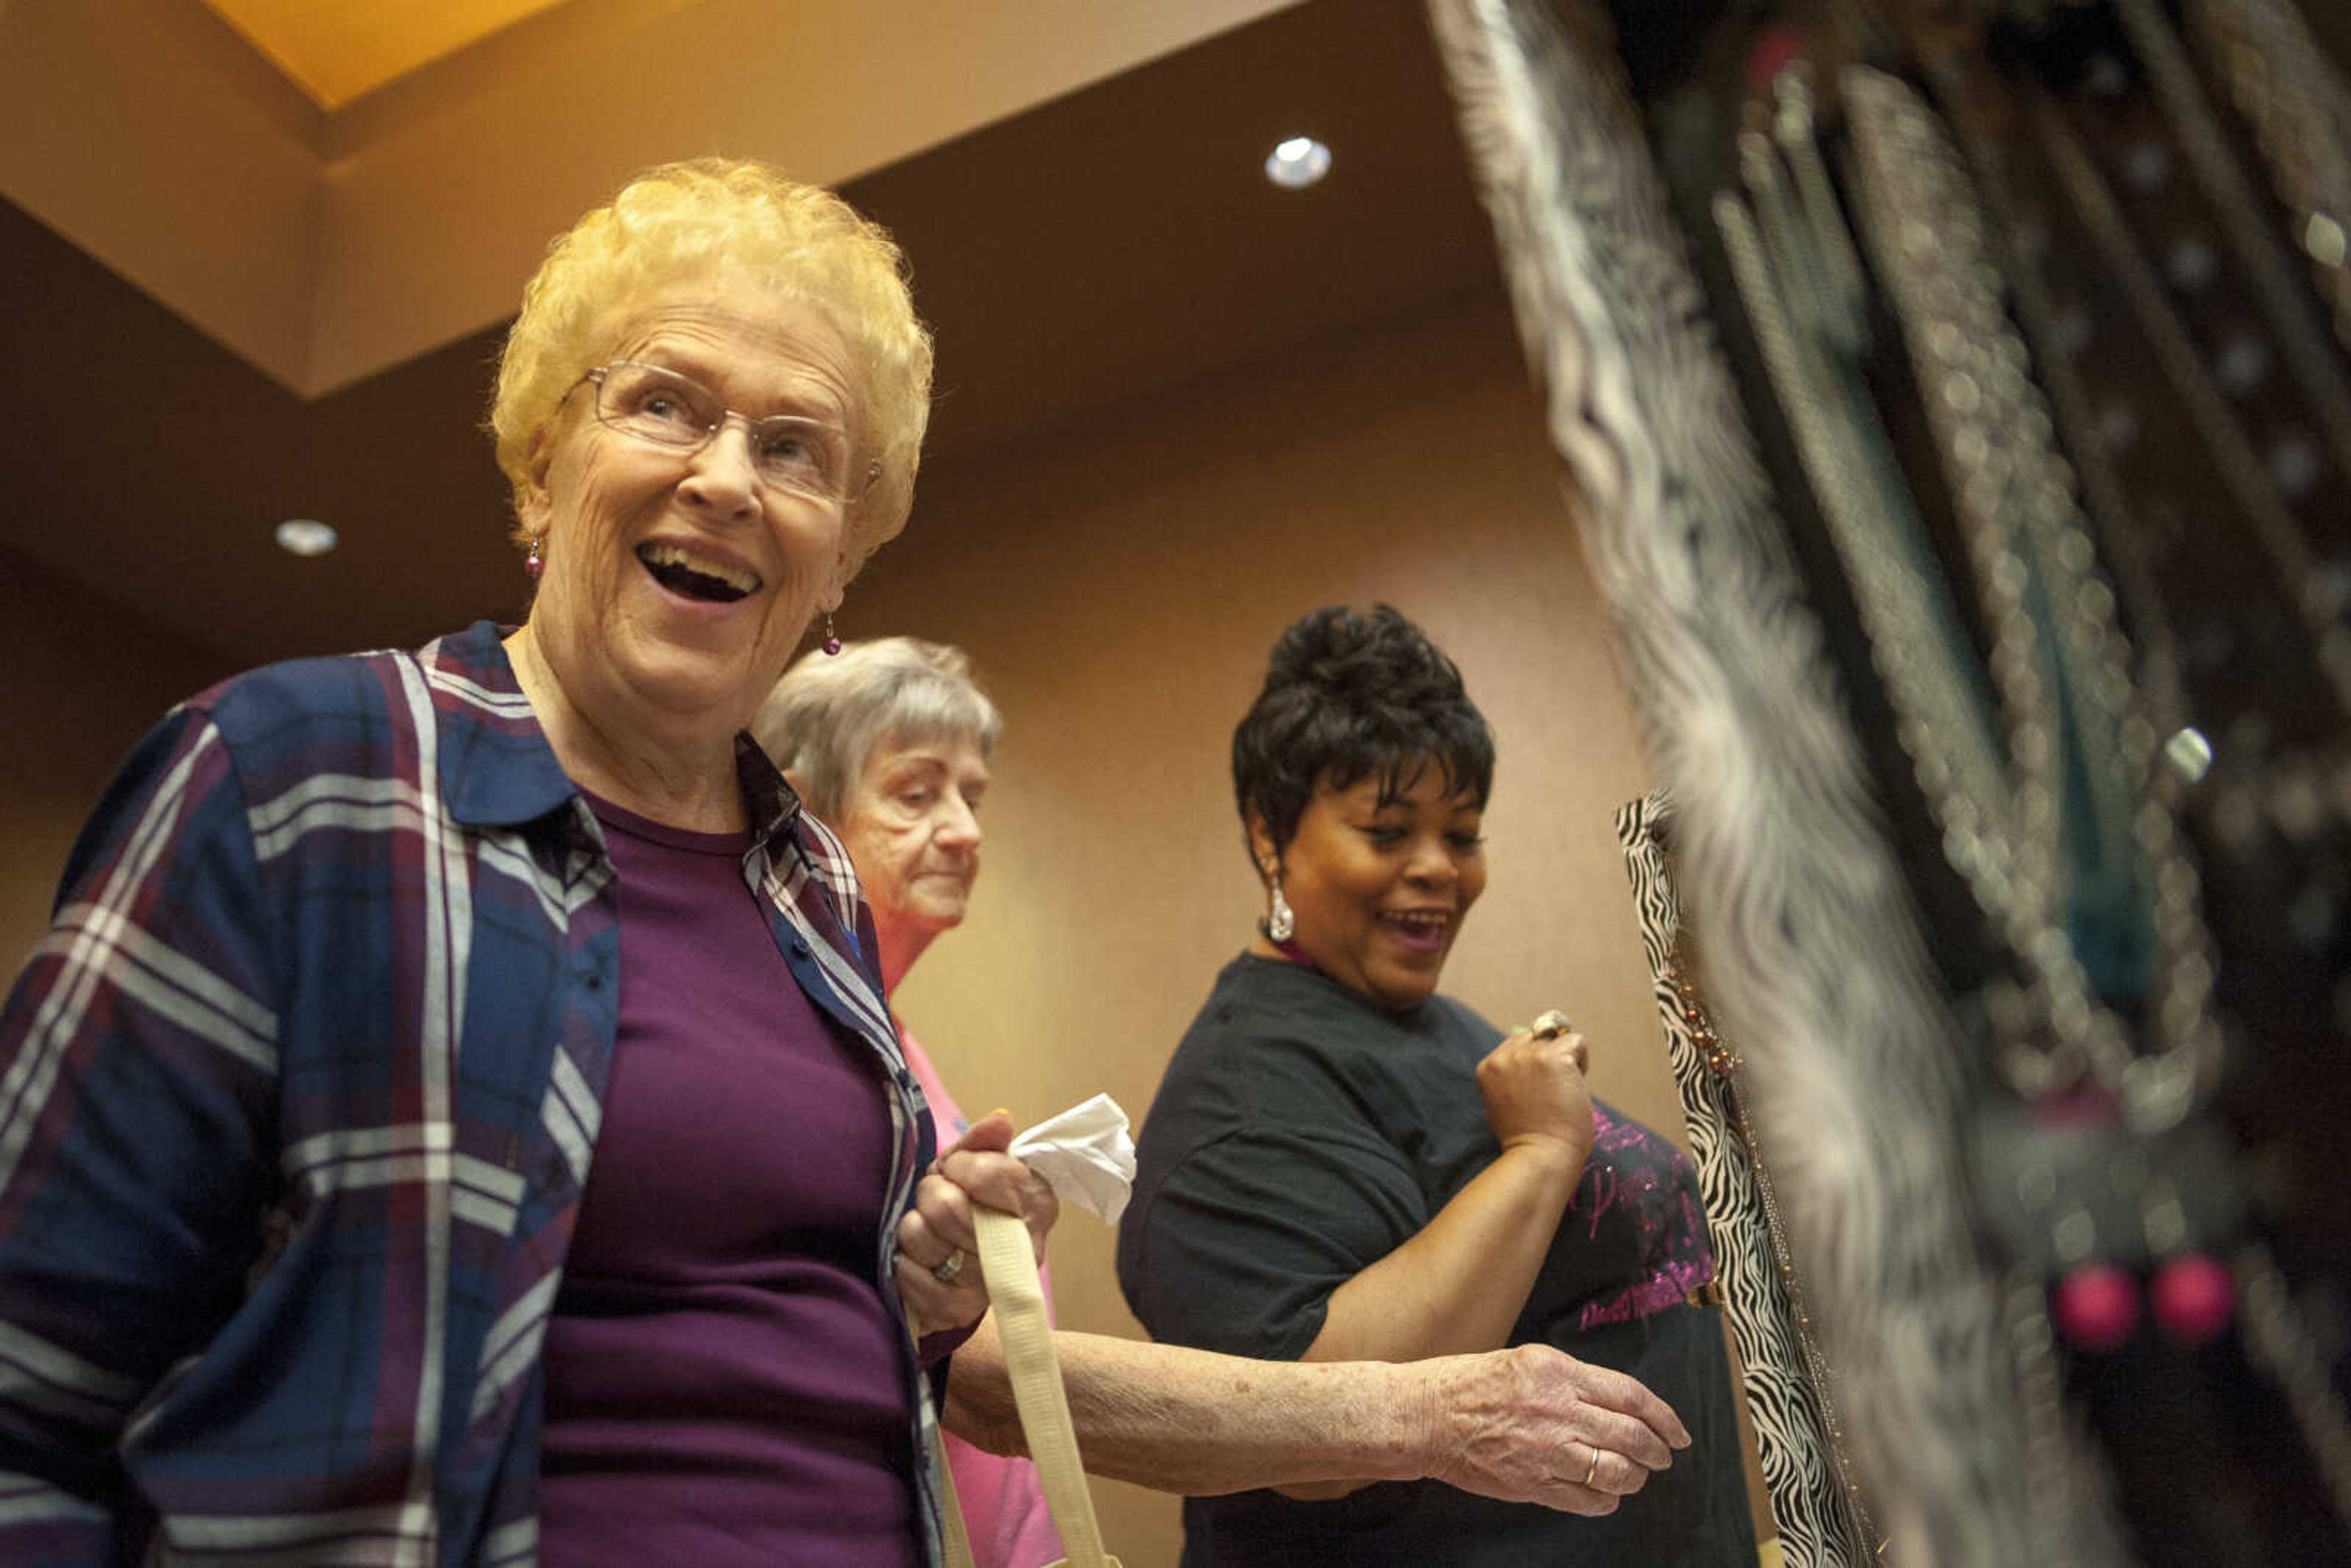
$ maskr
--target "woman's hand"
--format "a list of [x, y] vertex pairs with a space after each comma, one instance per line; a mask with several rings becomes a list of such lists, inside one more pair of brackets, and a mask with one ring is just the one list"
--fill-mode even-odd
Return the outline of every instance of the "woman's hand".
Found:
[[977, 1254], [971, 1207], [976, 1201], [1023, 1218], [1038, 1258], [1043, 1258], [1045, 1239], [1058, 1215], [1058, 1200], [1049, 1184], [1005, 1151], [1016, 1134], [1008, 1114], [997, 1111], [972, 1125], [960, 1141], [938, 1156], [916, 1190], [914, 1205], [899, 1222], [894, 1274], [903, 1302], [921, 1334], [960, 1329], [974, 1323], [987, 1311], [987, 1297]]
[[1525, 1028], [1506, 1038], [1478, 1064], [1477, 1076], [1489, 1123], [1503, 1154], [1460, 1188], [1416, 1234], [1340, 1285], [1328, 1299], [1322, 1328], [1303, 1354], [1308, 1361], [1409, 1361], [1498, 1348], [1506, 1344], [1577, 1186], [1594, 1138], [1593, 1110], [1583, 1076], [1583, 1039], [1559, 1020], [1558, 1033]]
[[1639, 1382], [1622, 1373], [1582, 1363], [1549, 1346], [1529, 1345], [1483, 1355], [1451, 1357], [1421, 1363], [1409, 1369], [1428, 1377], [1430, 1448], [1424, 1473], [1470, 1492], [1586, 1515], [1610, 1514], [1622, 1498], [1640, 1490], [1651, 1474], [1670, 1467], [1674, 1450], [1688, 1448], [1691, 1437], [1669, 1406]]
[[1556, 1146], [1579, 1172], [1595, 1137], [1590, 1092], [1585, 1078], [1589, 1050], [1583, 1035], [1571, 1028], [1556, 1034], [1536, 1033], [1531, 1026], [1509, 1035], [1479, 1063], [1477, 1076], [1489, 1124], [1505, 1151], [1522, 1146]]

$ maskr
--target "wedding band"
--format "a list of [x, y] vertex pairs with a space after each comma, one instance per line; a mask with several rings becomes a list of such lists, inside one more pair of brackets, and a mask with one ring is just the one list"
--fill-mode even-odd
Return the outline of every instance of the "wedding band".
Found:
[[931, 1273], [940, 1283], [953, 1285], [964, 1268], [966, 1254], [958, 1249], [951, 1252], [946, 1260], [932, 1267]]
[[1592, 1458], [1587, 1469], [1587, 1473], [1582, 1484], [1588, 1489], [1593, 1486], [1601, 1452], [1595, 1446], [1593, 1449]]
[[1574, 1031], [1574, 1026], [1571, 1019], [1562, 1011], [1552, 1009], [1540, 1014], [1526, 1029], [1536, 1039], [1551, 1039]]

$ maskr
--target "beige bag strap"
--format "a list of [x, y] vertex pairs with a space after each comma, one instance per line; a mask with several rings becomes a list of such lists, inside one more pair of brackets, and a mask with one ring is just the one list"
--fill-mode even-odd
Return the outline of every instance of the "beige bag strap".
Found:
[[935, 1493], [941, 1498], [946, 1568], [976, 1568], [976, 1561], [951, 1469], [946, 1457], [943, 1428], [937, 1442], [934, 1444], [931, 1458]]
[[[1038, 1269], [1026, 1227], [1017, 1216], [975, 1205], [974, 1213], [981, 1261], [1002, 1343], [1008, 1373], [1033, 1462], [1066, 1555], [1055, 1568], [1120, 1568], [1118, 1561], [1104, 1551], [1073, 1433]], [[973, 1556], [944, 1455], [933, 1456], [947, 1515], [946, 1529], [948, 1568], [973, 1568]]]

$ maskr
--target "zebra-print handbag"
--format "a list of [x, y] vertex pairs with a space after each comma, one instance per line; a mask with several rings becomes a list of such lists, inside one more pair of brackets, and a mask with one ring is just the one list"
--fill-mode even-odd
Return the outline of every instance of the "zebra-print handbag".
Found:
[[1741, 1100], [1740, 1060], [1710, 1023], [1687, 963], [1677, 899], [1665, 845], [1672, 811], [1668, 797], [1660, 790], [1620, 807], [1614, 821], [1635, 898], [1640, 936], [1697, 1164], [1711, 1242], [1771, 1509], [1785, 1562], [1829, 1568], [1862, 1568], [1876, 1562], [1876, 1534], [1840, 1439], [1831, 1371], [1805, 1325], [1792, 1251], [1780, 1226], [1768, 1171]]

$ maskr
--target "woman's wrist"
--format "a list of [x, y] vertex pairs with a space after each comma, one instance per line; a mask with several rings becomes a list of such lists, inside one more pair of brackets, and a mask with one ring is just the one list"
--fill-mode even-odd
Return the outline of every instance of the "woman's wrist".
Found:
[[1555, 1134], [1529, 1132], [1500, 1139], [1504, 1156], [1531, 1168], [1549, 1179], [1572, 1186], [1580, 1177], [1581, 1171], [1591, 1152], [1592, 1141], [1588, 1135], [1579, 1138]]
[[1339, 1392], [1329, 1412], [1339, 1418], [1336, 1425], [1321, 1428], [1327, 1448], [1317, 1466], [1332, 1480], [1280, 1489], [1294, 1496], [1307, 1490], [1322, 1496], [1339, 1496], [1372, 1482], [1416, 1480], [1431, 1476], [1446, 1426], [1442, 1389], [1425, 1362], [1357, 1361], [1299, 1364], [1315, 1367], [1312, 1375]]

